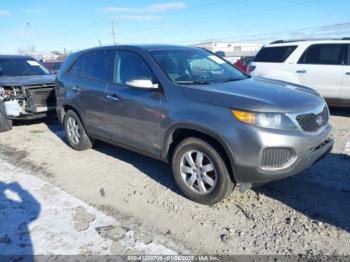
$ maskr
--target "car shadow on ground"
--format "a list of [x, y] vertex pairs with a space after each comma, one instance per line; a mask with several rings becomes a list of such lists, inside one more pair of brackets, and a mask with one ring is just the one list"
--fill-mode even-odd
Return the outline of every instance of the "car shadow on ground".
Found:
[[[177, 187], [173, 178], [170, 166], [166, 163], [123, 148], [99, 141], [96, 141], [92, 149], [121, 161], [126, 162], [134, 166], [134, 167], [165, 187], [182, 196], [183, 196]], [[45, 122], [49, 129], [66, 144], [68, 145], [67, 139], [66, 139], [62, 125], [57, 120], [51, 119]]]
[[331, 107], [329, 108], [330, 110], [330, 114], [336, 116], [350, 117], [350, 108], [343, 108]]
[[182, 196], [182, 193], [178, 189], [172, 174], [171, 170], [170, 165], [166, 163], [134, 152], [129, 150], [118, 147], [102, 142], [98, 142], [93, 148], [97, 151], [113, 157], [121, 161], [127, 162], [151, 178], [158, 183], [178, 194]]
[[[350, 156], [343, 154], [334, 154], [332, 153], [313, 166], [298, 175], [282, 180], [271, 182], [263, 186], [253, 189], [256, 191], [279, 201], [304, 214], [314, 220], [328, 223], [342, 228], [350, 233]], [[99, 152], [130, 164], [157, 182], [181, 196], [184, 196], [179, 190], [172, 175], [170, 166], [162, 162], [119, 147], [102, 142], [97, 142], [93, 149]], [[67, 143], [62, 126], [56, 121], [50, 120], [47, 124], [50, 130], [54, 133], [65, 143]]]
[[282, 180], [271, 182], [254, 190], [279, 201], [287, 205], [295, 210], [304, 214], [313, 220], [330, 224], [347, 231], [350, 232], [350, 156], [342, 154], [335, 154], [331, 153], [321, 161], [298, 175]]
[[16, 182], [7, 184], [7, 183], [0, 182], [0, 262], [3, 258], [7, 261], [34, 261], [34, 256], [32, 243], [28, 226], [33, 221], [39, 216], [41, 208], [40, 204], [29, 192], [24, 189]]

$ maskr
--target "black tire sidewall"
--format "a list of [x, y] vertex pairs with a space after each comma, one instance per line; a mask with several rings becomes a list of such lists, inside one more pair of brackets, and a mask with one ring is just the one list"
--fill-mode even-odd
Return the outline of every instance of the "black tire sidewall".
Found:
[[[214, 204], [219, 202], [228, 196], [231, 192], [234, 184], [232, 182], [228, 171], [225, 163], [219, 152], [215, 148], [215, 147], [208, 143], [203, 140], [195, 138], [187, 138], [177, 146], [174, 152], [172, 159], [172, 169], [175, 180], [177, 184], [186, 197], [196, 202], [209, 205]], [[215, 187], [213, 191], [206, 195], [201, 195], [196, 193], [189, 189], [183, 180], [181, 176], [180, 167], [181, 159], [184, 153], [191, 150], [197, 150], [202, 152], [210, 158], [213, 163], [215, 168], [217, 172], [217, 182]]]
[[[86, 133], [85, 129], [80, 119], [80, 118], [74, 111], [70, 110], [65, 114], [64, 119], [64, 128], [67, 140], [70, 146], [74, 149], [80, 151], [88, 149], [92, 147], [92, 143], [91, 140]], [[76, 144], [72, 142], [70, 136], [69, 138], [67, 127], [67, 123], [69, 118], [74, 118], [79, 126], [80, 140], [78, 144]]]
[[3, 132], [8, 131], [12, 129], [12, 124], [13, 124], [12, 120], [7, 119], [4, 103], [3, 101], [0, 101], [0, 132]]

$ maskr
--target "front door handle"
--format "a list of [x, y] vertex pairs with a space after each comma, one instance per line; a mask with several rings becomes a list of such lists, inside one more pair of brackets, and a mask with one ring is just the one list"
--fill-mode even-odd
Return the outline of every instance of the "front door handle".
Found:
[[297, 70], [296, 73], [303, 74], [307, 73], [307, 71], [305, 70]]
[[77, 86], [73, 86], [72, 91], [75, 92], [79, 92], [80, 90], [81, 89]]
[[350, 72], [348, 72], [344, 73], [348, 76], [350, 76]]
[[117, 95], [113, 94], [111, 95], [107, 95], [107, 99], [111, 101], [115, 102], [119, 101], [119, 99]]

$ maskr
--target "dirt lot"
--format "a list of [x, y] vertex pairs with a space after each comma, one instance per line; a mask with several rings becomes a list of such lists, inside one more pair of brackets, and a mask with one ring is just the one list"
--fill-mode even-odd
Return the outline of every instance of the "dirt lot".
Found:
[[43, 123], [37, 122], [23, 125], [17, 124], [11, 132], [0, 134], [0, 153], [6, 155], [7, 161], [29, 171], [111, 216], [120, 219], [131, 219], [147, 227], [148, 231], [157, 234], [165, 234], [176, 242], [197, 254], [201, 253], [220, 254], [226, 253], [235, 254], [346, 254], [350, 255], [350, 110], [333, 110], [331, 120], [334, 127], [335, 147], [331, 154], [321, 162], [297, 176], [265, 185], [241, 195], [237, 188], [229, 199], [215, 206], [203, 206], [185, 199], [178, 190], [171, 175], [170, 168], [165, 164], [129, 151], [99, 142], [92, 151], [77, 152], [68, 147], [65, 141], [63, 129], [54, 119]]

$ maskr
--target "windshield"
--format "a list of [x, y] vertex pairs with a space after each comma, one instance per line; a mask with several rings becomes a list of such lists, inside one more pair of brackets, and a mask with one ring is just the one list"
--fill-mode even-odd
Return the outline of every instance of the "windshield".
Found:
[[219, 57], [203, 49], [175, 49], [171, 50], [155, 50], [150, 52], [155, 59], [167, 75], [174, 83], [181, 84], [208, 84], [222, 82], [242, 80], [247, 78], [247, 76]]
[[49, 74], [48, 70], [43, 66], [38, 63], [37, 61], [30, 58], [1, 58], [0, 61], [0, 76], [20, 76], [41, 75], [45, 75]]

